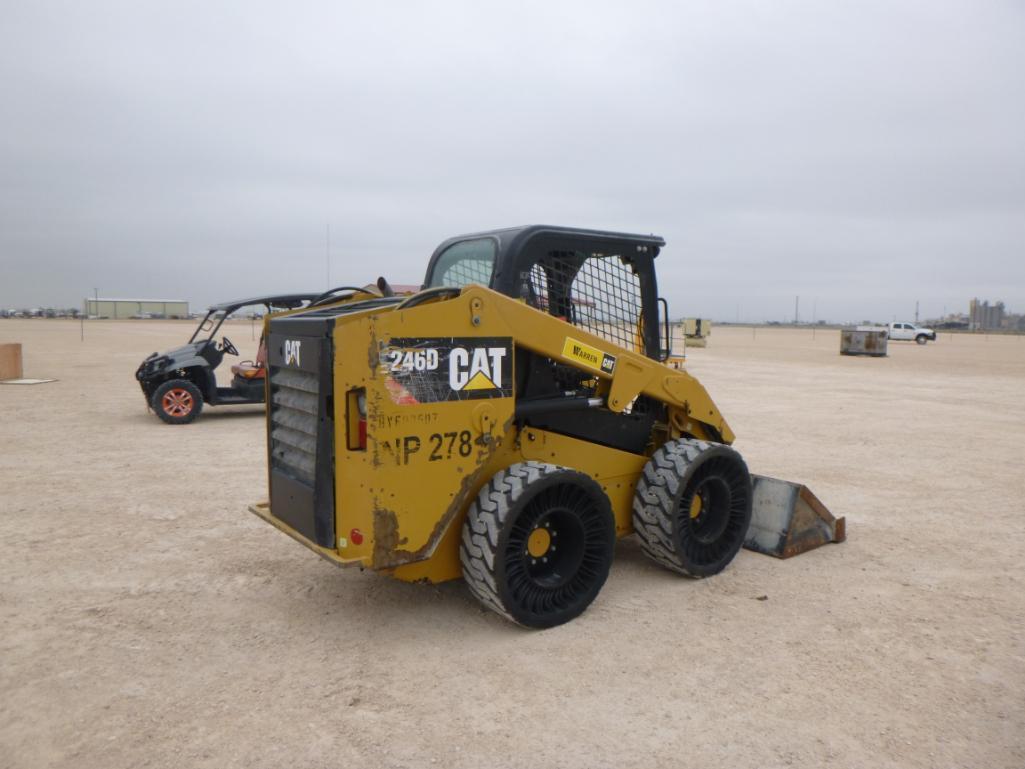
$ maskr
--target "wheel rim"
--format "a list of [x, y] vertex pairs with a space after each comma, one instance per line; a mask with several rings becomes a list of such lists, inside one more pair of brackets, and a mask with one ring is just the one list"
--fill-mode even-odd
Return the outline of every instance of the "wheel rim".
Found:
[[173, 417], [183, 417], [188, 415], [192, 410], [194, 406], [194, 399], [191, 393], [187, 390], [183, 388], [172, 388], [165, 393], [162, 398], [162, 407], [165, 413]]
[[691, 532], [697, 541], [703, 544], [710, 544], [722, 536], [728, 526], [730, 517], [730, 487], [721, 477], [711, 476], [702, 479], [695, 487], [689, 507], [689, 519]]
[[687, 490], [681, 498], [678, 510], [678, 531], [681, 549], [692, 563], [704, 565], [714, 563], [728, 554], [745, 534], [744, 528], [747, 517], [748, 485], [740, 467], [729, 457], [712, 457], [696, 469], [689, 482]]
[[521, 610], [534, 615], [545, 615], [571, 608], [602, 579], [608, 551], [606, 527], [599, 508], [586, 490], [575, 485], [563, 484], [544, 489], [526, 505], [510, 530], [505, 553], [505, 573], [509, 599]]

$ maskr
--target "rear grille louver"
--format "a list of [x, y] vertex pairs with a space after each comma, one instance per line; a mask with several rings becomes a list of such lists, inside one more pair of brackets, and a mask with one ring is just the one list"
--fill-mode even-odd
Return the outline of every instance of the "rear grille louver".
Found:
[[268, 359], [268, 454], [271, 514], [296, 532], [321, 547], [335, 547], [334, 467], [334, 446], [335, 430], [333, 370], [334, 348], [332, 335], [335, 317], [310, 317], [300, 314], [270, 319], [267, 341]]
[[316, 455], [319, 401], [319, 383], [317, 375], [304, 371], [271, 367], [270, 450], [271, 467], [298, 481], [314, 486], [316, 472]]

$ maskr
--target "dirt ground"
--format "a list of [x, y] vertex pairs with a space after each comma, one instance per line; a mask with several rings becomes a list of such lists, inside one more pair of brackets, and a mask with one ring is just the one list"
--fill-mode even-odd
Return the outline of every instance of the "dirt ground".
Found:
[[[703, 381], [738, 435], [737, 445], [755, 472], [803, 481], [837, 514], [847, 516], [849, 540], [785, 562], [744, 551], [722, 575], [701, 582], [678, 578], [647, 561], [632, 538], [620, 543], [611, 576], [594, 605], [576, 621], [543, 633], [523, 630], [478, 607], [461, 582], [422, 587], [332, 566], [247, 512], [247, 505], [266, 496], [262, 408], [209, 409], [193, 426], [169, 427], [147, 412], [132, 373], [145, 354], [179, 344], [191, 331], [185, 324], [152, 321], [87, 323], [83, 342], [77, 321], [0, 321], [0, 340], [24, 343], [26, 376], [59, 378], [54, 384], [0, 388], [0, 767], [469, 767], [1016, 767], [1025, 767], [1025, 339], [943, 335], [937, 344], [892, 343], [888, 359], [840, 357], [837, 331], [715, 328], [708, 349], [691, 350], [689, 369]], [[246, 358], [256, 350], [248, 321], [227, 330]]]

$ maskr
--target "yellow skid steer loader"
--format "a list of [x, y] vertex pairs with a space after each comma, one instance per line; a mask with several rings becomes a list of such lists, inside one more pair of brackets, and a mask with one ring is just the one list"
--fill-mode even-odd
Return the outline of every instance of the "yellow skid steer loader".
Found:
[[591, 604], [608, 576], [616, 538], [636, 533], [646, 554], [673, 571], [696, 578], [724, 570], [746, 540], [753, 548], [783, 557], [843, 537], [843, 528], [805, 488], [751, 476], [741, 456], [730, 447], [735, 435], [701, 384], [684, 370], [666, 365], [673, 349], [666, 303], [658, 297], [654, 262], [665, 242], [659, 237], [545, 226], [533, 226], [460, 236], [442, 243], [430, 259], [422, 292], [406, 297], [371, 297], [267, 319], [269, 504], [254, 505], [250, 510], [329, 560], [384, 572], [402, 580], [438, 582], [463, 577], [481, 604], [526, 627], [548, 627], [572, 620]]

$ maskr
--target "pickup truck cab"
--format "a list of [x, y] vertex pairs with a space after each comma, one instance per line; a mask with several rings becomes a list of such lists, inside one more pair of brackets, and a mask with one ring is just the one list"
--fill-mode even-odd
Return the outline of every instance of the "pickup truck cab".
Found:
[[888, 327], [888, 337], [890, 340], [905, 341], [914, 341], [919, 344], [924, 345], [928, 341], [937, 341], [936, 332], [928, 328], [919, 327], [912, 323], [908, 322], [891, 322]]

